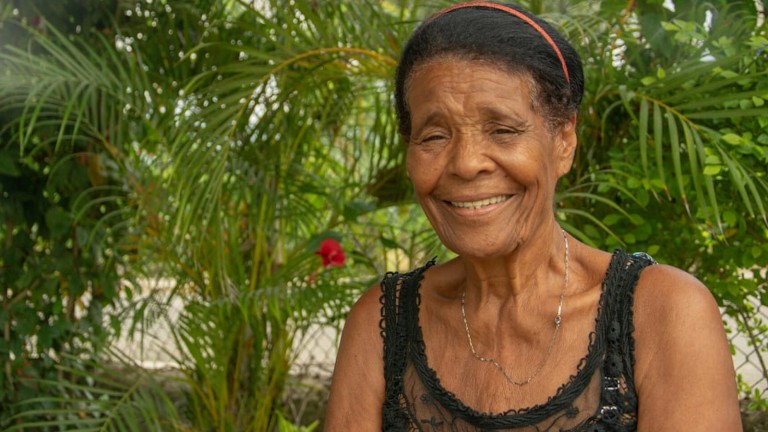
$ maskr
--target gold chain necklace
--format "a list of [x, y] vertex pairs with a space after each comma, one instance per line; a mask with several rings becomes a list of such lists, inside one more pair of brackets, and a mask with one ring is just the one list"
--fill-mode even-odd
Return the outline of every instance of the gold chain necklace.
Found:
[[470, 348], [473, 355], [479, 361], [492, 364], [500, 371], [509, 383], [518, 386], [525, 386], [534, 380], [542, 370], [552, 351], [555, 343], [562, 320], [561, 316], [565, 293], [568, 285], [569, 275], [569, 248], [568, 239], [565, 231], [561, 229], [565, 243], [564, 266], [564, 285], [560, 297], [556, 316], [554, 320], [555, 327], [552, 338], [550, 342], [544, 357], [538, 365], [533, 374], [525, 380], [521, 381], [517, 381], [513, 380], [500, 364], [495, 359], [485, 357], [478, 354], [473, 343], [470, 330], [465, 311], [465, 305], [466, 289], [462, 292], [461, 303], [461, 313], [465, 330]]

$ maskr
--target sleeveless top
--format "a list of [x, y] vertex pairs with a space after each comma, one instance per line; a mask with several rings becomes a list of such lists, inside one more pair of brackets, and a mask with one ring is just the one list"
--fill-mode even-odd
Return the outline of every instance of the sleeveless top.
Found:
[[484, 413], [467, 406], [450, 391], [441, 386], [439, 377], [428, 365], [419, 319], [420, 283], [425, 271], [434, 264], [434, 260], [408, 273], [387, 273], [382, 282], [381, 310], [382, 316], [380, 324], [384, 347], [385, 396], [382, 423], [383, 431], [636, 431], [638, 401], [633, 379], [634, 349], [632, 310], [634, 290], [643, 268], [656, 262], [645, 253], [628, 254], [618, 248], [614, 252], [603, 282], [595, 328], [590, 334], [588, 351], [579, 363], [576, 373], [542, 404], [524, 408], [515, 408], [499, 413]]

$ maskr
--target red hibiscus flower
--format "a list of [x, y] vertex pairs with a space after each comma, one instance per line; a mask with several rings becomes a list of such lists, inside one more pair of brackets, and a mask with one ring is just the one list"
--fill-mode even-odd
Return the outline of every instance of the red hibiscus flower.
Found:
[[323, 266], [326, 267], [339, 267], [343, 265], [345, 261], [345, 254], [339, 242], [334, 239], [326, 239], [321, 242], [319, 250], [314, 253], [321, 257]]

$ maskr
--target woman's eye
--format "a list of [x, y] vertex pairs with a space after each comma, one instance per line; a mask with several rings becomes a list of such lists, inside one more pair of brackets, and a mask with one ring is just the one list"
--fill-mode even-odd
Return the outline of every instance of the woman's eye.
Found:
[[517, 131], [512, 129], [506, 128], [498, 128], [494, 130], [493, 133], [498, 135], [507, 134], [515, 134], [518, 132]]
[[445, 138], [445, 136], [443, 135], [429, 135], [422, 139], [421, 142], [427, 142], [440, 140]]

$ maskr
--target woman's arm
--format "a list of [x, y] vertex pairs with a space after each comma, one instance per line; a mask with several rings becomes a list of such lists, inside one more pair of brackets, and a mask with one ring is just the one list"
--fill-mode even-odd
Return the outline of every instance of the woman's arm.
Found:
[[353, 307], [345, 323], [333, 375], [325, 423], [325, 432], [368, 431], [380, 431], [385, 387], [383, 372], [383, 344], [380, 332], [379, 323], [381, 318], [380, 287], [376, 286], [367, 291]]
[[736, 432], [742, 430], [734, 369], [719, 309], [713, 297], [704, 285], [692, 276], [674, 267], [655, 265], [644, 270], [636, 291], [634, 313], [636, 352], [635, 382], [639, 399], [638, 432], [678, 431], [709, 431]]

